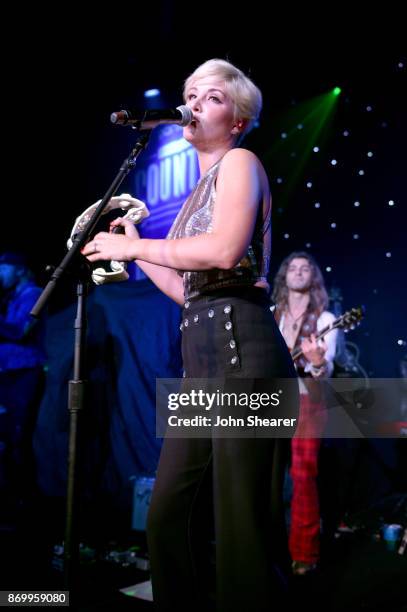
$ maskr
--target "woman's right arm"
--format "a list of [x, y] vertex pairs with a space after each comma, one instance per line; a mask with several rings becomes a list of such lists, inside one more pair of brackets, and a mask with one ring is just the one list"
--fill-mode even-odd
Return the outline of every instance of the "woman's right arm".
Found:
[[[140, 260], [134, 260], [139, 267], [159, 289], [178, 304], [182, 306], [184, 302], [183, 278], [178, 273], [175, 269], [170, 268]], [[138, 232], [134, 225], [131, 221], [119, 217], [110, 224], [111, 229], [120, 226], [124, 228], [126, 235], [132, 238], [139, 238]]]

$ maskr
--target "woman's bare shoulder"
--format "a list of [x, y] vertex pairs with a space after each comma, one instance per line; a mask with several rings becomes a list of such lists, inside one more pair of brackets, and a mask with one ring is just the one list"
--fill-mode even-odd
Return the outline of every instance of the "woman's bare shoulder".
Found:
[[259, 158], [251, 151], [247, 149], [241, 148], [234, 148], [228, 151], [224, 156], [221, 163], [233, 161], [249, 162], [253, 163], [254, 162], [261, 164]]
[[233, 171], [235, 173], [241, 171], [251, 171], [256, 170], [258, 175], [260, 175], [265, 171], [258, 157], [252, 152], [246, 149], [240, 148], [235, 148], [230, 150], [224, 155], [219, 168], [221, 174], [226, 174]]

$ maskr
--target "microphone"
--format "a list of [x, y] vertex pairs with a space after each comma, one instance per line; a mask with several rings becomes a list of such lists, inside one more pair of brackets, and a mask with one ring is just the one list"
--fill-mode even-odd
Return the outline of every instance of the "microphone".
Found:
[[153, 109], [141, 111], [130, 109], [118, 111], [111, 114], [110, 119], [112, 123], [120, 125], [131, 125], [140, 130], [146, 130], [154, 128], [161, 124], [177, 124], [183, 126], [190, 124], [193, 119], [193, 114], [190, 108], [184, 104], [174, 109]]

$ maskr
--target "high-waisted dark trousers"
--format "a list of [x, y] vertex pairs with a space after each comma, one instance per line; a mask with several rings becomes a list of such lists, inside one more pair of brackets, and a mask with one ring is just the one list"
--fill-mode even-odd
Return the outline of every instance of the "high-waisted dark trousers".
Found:
[[[268, 612], [282, 608], [284, 593], [281, 568], [288, 559], [282, 497], [282, 485], [290, 440], [261, 437], [255, 438], [166, 438], [163, 445], [149, 511], [147, 532], [155, 607], [160, 612], [174, 612], [178, 610], [232, 612]], [[206, 378], [247, 379], [247, 388], [255, 389], [256, 379], [295, 378], [296, 374], [289, 352], [275, 322], [266, 292], [253, 288], [218, 292], [186, 303], [183, 310], [182, 347], [186, 381], [190, 378]], [[215, 541], [215, 561], [216, 575], [212, 581], [210, 556], [212, 533]], [[298, 396], [293, 394], [290, 412], [291, 418], [298, 409]], [[212, 598], [210, 592], [214, 581], [216, 596]]]

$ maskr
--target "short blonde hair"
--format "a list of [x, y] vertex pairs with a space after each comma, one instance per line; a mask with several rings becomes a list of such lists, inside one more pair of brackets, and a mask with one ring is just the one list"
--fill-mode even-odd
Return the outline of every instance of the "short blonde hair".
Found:
[[183, 95], [186, 102], [186, 92], [198, 80], [208, 77], [214, 77], [225, 82], [226, 89], [235, 106], [234, 113], [235, 119], [240, 118], [247, 121], [247, 124], [241, 135], [242, 136], [250, 131], [259, 117], [262, 107], [262, 95], [260, 89], [238, 68], [229, 62], [225, 60], [215, 58], [207, 61], [200, 65], [185, 81]]

